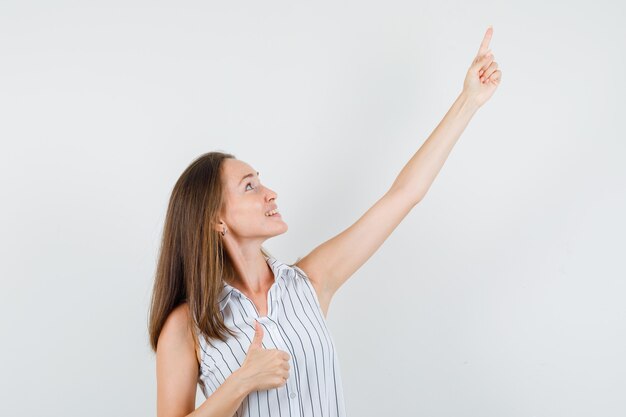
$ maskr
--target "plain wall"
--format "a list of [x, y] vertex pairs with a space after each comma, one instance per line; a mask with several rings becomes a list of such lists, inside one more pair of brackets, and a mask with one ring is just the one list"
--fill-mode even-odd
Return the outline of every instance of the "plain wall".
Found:
[[327, 320], [339, 352], [348, 416], [605, 417], [626, 415], [626, 266], [626, 180], [624, 127], [626, 6], [616, 1], [577, 2], [409, 1], [290, 2], [4, 1], [0, 7], [0, 254], [0, 416], [156, 416], [155, 357], [148, 344], [147, 315], [167, 201], [175, 181], [190, 162], [202, 153], [218, 150], [232, 153], [258, 170], [264, 184], [274, 189], [288, 232], [264, 243], [279, 260], [290, 263], [350, 226], [386, 192], [406, 162], [427, 138], [455, 100], [488, 25], [495, 27], [491, 46], [503, 75], [499, 89], [470, 122], [429, 191], [380, 248], [333, 297]]

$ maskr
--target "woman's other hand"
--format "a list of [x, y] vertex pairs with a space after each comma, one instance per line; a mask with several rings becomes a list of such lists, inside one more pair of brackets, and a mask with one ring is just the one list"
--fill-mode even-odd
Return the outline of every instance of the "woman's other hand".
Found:
[[242, 365], [237, 371], [248, 388], [248, 392], [259, 390], [267, 390], [284, 386], [289, 376], [289, 372], [290, 366], [288, 362], [290, 358], [289, 353], [278, 349], [266, 349], [262, 347], [263, 334], [264, 334], [262, 326], [255, 319], [255, 335], [248, 350], [247, 355]]

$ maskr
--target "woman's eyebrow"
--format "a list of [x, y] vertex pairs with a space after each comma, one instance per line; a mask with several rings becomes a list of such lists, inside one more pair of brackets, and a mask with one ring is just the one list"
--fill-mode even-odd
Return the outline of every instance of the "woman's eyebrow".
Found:
[[[254, 176], [254, 173], [250, 173], [246, 175], [241, 179], [239, 184], [237, 185], [241, 184], [242, 181], [249, 177], [250, 177]], [[256, 175], [259, 176], [259, 172], [256, 172]]]

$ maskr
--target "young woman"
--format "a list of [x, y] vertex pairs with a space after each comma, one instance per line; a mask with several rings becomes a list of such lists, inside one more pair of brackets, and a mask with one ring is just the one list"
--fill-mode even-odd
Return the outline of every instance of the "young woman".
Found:
[[[261, 184], [258, 173], [251, 166], [229, 154], [218, 152], [207, 153], [194, 161], [183, 173], [175, 185], [168, 206], [150, 310], [149, 330], [151, 346], [157, 355], [157, 417], [297, 416], [334, 417], [345, 416], [340, 368], [332, 338], [326, 326], [325, 316], [334, 293], [370, 258], [413, 207], [423, 198], [460, 135], [474, 114], [493, 94], [501, 80], [501, 73], [488, 47], [493, 31], [490, 26], [466, 75], [462, 91], [433, 133], [403, 168], [389, 190], [354, 224], [336, 236], [320, 245], [294, 264], [286, 264], [274, 258], [262, 245], [268, 238], [285, 233], [288, 227], [278, 212], [276, 192]], [[197, 383], [207, 399], [195, 409]]]

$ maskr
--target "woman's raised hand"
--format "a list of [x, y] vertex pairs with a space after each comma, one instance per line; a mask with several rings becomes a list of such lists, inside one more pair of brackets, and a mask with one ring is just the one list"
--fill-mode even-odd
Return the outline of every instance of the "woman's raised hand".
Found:
[[491, 97], [500, 83], [502, 74], [495, 61], [489, 45], [494, 29], [490, 26], [487, 30], [479, 48], [478, 53], [467, 72], [463, 87], [463, 93], [476, 103], [480, 107]]

